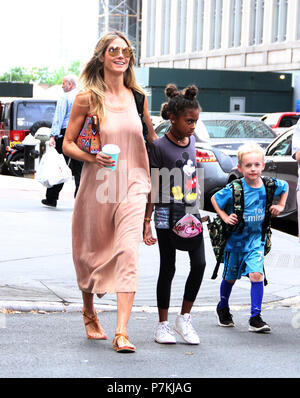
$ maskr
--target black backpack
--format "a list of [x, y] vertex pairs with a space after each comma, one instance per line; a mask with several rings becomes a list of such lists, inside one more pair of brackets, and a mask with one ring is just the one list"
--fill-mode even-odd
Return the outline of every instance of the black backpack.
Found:
[[[232, 233], [237, 230], [241, 231], [244, 227], [243, 210], [244, 212], [244, 196], [243, 187], [241, 179], [238, 179], [231, 182], [231, 186], [233, 189], [233, 212], [238, 216], [238, 223], [234, 225], [225, 224], [223, 220], [217, 215], [211, 223], [210, 219], [207, 225], [210, 239], [217, 262], [211, 279], [216, 279], [219, 267], [221, 263], [224, 263], [224, 250], [227, 242]], [[271, 215], [269, 209], [273, 202], [275, 188], [275, 180], [273, 177], [262, 177], [262, 178], [266, 191], [266, 197], [265, 216], [262, 228], [262, 241], [264, 242], [266, 237], [264, 255], [267, 255], [271, 249]], [[267, 285], [267, 280], [265, 275], [264, 284]]]
[[141, 93], [133, 89], [132, 90], [136, 104], [137, 110], [142, 123], [143, 129], [143, 133], [144, 139], [146, 142], [146, 137], [148, 133], [148, 130], [146, 125], [143, 119], [144, 105], [145, 97], [146, 96]]

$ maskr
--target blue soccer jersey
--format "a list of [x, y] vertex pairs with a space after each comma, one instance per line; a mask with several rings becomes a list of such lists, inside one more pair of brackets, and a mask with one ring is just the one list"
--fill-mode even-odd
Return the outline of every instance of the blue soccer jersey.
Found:
[[[244, 211], [243, 216], [245, 224], [242, 232], [236, 231], [231, 235], [226, 244], [225, 251], [237, 252], [241, 252], [243, 253], [259, 249], [261, 246], [262, 227], [265, 215], [266, 192], [264, 184], [259, 188], [250, 187], [245, 181], [243, 177], [242, 181], [244, 193]], [[229, 215], [233, 213], [233, 189], [229, 184], [214, 195], [214, 197], [219, 207]], [[287, 181], [275, 179], [275, 185], [276, 187], [274, 197], [278, 196], [287, 191], [288, 187]]]

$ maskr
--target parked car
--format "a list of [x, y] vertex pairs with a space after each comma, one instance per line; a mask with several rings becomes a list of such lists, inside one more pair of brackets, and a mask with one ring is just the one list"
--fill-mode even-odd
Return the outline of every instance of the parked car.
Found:
[[[297, 222], [297, 209], [296, 190], [298, 178], [298, 166], [296, 161], [292, 157], [292, 138], [295, 126], [283, 133], [269, 145], [266, 150], [265, 157], [266, 166], [262, 174], [268, 176], [279, 178], [287, 181], [289, 185], [289, 193], [284, 211], [277, 217], [284, 218]], [[237, 168], [234, 168], [229, 175], [228, 182], [241, 177], [241, 175]]]
[[154, 129], [157, 127], [158, 127], [159, 124], [163, 122], [163, 120], [161, 116], [153, 115], [150, 116]]
[[[271, 128], [257, 118], [250, 117], [225, 113], [209, 113], [201, 112], [196, 127], [195, 131], [196, 145], [196, 156], [198, 167], [204, 169], [204, 185], [203, 189], [204, 193], [204, 207], [211, 211], [211, 206], [210, 197], [217, 191], [227, 184], [230, 171], [237, 165], [237, 151], [240, 146], [249, 140], [258, 142], [265, 149], [277, 136]], [[155, 129], [156, 133], [159, 137], [165, 134], [168, 130], [170, 126], [170, 121], [164, 121]]]
[[8, 171], [14, 175], [22, 175], [22, 170], [24, 167], [24, 160], [21, 156], [17, 162], [9, 167], [8, 162], [8, 158], [12, 148], [17, 144], [20, 144], [24, 139], [27, 134], [31, 133], [35, 135], [40, 127], [51, 127], [52, 122], [56, 106], [56, 100], [45, 100], [29, 98], [19, 98], [8, 101], [6, 100], [1, 100], [0, 105], [0, 171]]
[[287, 130], [298, 122], [300, 115], [300, 113], [292, 112], [275, 112], [277, 113], [272, 113], [266, 114], [261, 117], [261, 120], [271, 127], [278, 135], [283, 133], [283, 132]]

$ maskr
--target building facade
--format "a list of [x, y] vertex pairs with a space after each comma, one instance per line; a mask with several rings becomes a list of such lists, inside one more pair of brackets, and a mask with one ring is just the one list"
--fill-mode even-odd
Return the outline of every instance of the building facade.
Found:
[[135, 50], [136, 58], [137, 65], [140, 57], [141, 26], [141, 0], [98, 0], [98, 5], [99, 9], [98, 14], [98, 35], [99, 37], [108, 32], [117, 30], [123, 32], [129, 39]]
[[293, 107], [300, 98], [300, 56], [300, 0], [142, 0], [143, 9], [141, 51], [140, 65], [146, 67], [197, 69], [276, 72], [291, 72], [293, 77], [294, 96]]
[[142, 39], [141, 66], [186, 68], [242, 70], [247, 71], [285, 71], [298, 70], [300, 65], [300, 0], [143, 0]]

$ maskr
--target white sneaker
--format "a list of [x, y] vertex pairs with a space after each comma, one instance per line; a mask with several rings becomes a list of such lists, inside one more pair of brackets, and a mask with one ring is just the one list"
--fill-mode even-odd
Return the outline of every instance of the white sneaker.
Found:
[[184, 339], [186, 343], [191, 344], [199, 344], [200, 342], [199, 338], [191, 323], [191, 315], [187, 313], [183, 315], [179, 314], [178, 314], [175, 321], [175, 325], [174, 330]]
[[174, 344], [176, 343], [176, 339], [173, 332], [170, 330], [169, 323], [168, 321], [162, 321], [164, 322], [159, 322], [156, 329], [154, 337], [156, 342], [162, 344]]

